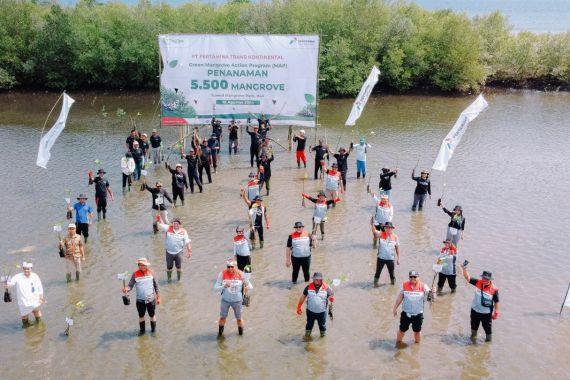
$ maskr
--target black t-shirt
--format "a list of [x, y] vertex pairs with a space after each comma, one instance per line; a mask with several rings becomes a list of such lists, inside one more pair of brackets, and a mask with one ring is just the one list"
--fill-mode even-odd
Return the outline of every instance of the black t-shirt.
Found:
[[222, 127], [220, 123], [215, 123], [212, 125], [213, 129], [213, 133], [215, 133], [218, 138], [219, 139], [222, 134]]
[[178, 173], [175, 169], [169, 169], [172, 175], [172, 186], [180, 189], [184, 189], [185, 185], [187, 188], [187, 178], [185, 173], [183, 172]]
[[235, 140], [238, 139], [238, 131], [239, 127], [237, 126], [231, 126], [230, 128], [229, 137], [231, 140]]
[[141, 140], [139, 142], [139, 146], [140, 148], [143, 152], [143, 157], [146, 152], [147, 152], [149, 148], [149, 144], [145, 141]]
[[346, 172], [348, 168], [347, 159], [349, 155], [349, 153], [345, 153], [341, 155], [341, 154], [338, 153], [333, 156], [336, 158], [339, 171], [344, 172]]
[[312, 150], [315, 151], [315, 160], [318, 161], [324, 160], [327, 153], [327, 149], [321, 145], [318, 145], [314, 147], [313, 146]]
[[396, 173], [394, 172], [389, 172], [385, 174], [383, 173], [380, 174], [380, 179], [379, 188], [380, 188], [387, 191], [392, 189], [391, 182], [391, 177]]
[[251, 146], [258, 146], [260, 142], [261, 136], [260, 134], [256, 132], [252, 132], [248, 130], [247, 129], [247, 133], [250, 135], [251, 141]]
[[413, 180], [417, 182], [417, 183], [414, 194], [421, 195], [430, 194], [431, 196], [431, 185], [429, 179], [423, 179], [420, 177], [412, 177]]
[[200, 145], [201, 149], [201, 154], [200, 158], [202, 161], [203, 162], [209, 162], [209, 156], [210, 156], [212, 151], [211, 150], [207, 145]]
[[264, 172], [263, 174], [266, 181], [271, 177], [271, 162], [272, 162], [274, 158], [272, 155], [271, 157], [265, 160], [261, 160], [259, 164], [264, 167]]
[[214, 155], [217, 153], [217, 149], [214, 148], [219, 148], [220, 145], [218, 139], [213, 137], [209, 139], [208, 140], [208, 146], [211, 150], [211, 154]]
[[107, 193], [107, 189], [109, 186], [107, 179], [97, 176], [91, 181], [94, 185], [95, 189], [95, 196], [101, 198], [106, 197]]
[[198, 161], [198, 157], [195, 155], [186, 155], [185, 157], [186, 161], [187, 159], [188, 169], [195, 169]]
[[306, 141], [306, 137], [304, 138], [300, 138], [296, 136], [293, 139], [294, 142], [297, 142], [297, 146], [296, 151], [304, 151], [305, 149]]
[[150, 138], [150, 143], [152, 148], [159, 148], [162, 140], [160, 136], [158, 135], [155, 136], [151, 135]]
[[135, 162], [139, 162], [139, 163], [143, 160], [144, 154], [143, 150], [140, 148], [136, 148], [138, 149], [131, 149], [131, 153], [133, 158]]
[[[126, 140], [126, 144], [128, 144], [129, 148], [129, 150], [132, 150], [133, 148], [133, 144], [135, 141], [139, 141], [139, 139], [135, 137], [129, 136], [128, 136]], [[140, 145], [140, 142], [139, 143]]]

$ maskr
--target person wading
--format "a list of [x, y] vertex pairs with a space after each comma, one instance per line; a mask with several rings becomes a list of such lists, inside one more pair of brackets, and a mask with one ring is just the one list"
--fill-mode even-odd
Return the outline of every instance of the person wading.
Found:
[[135, 170], [135, 162], [132, 157], [132, 153], [130, 152], [126, 152], [125, 156], [121, 158], [122, 183], [123, 192], [125, 190], [128, 183], [128, 191], [130, 191], [132, 184], [132, 177]]
[[437, 263], [443, 266], [438, 276], [438, 287], [437, 291], [440, 295], [447, 280], [451, 290], [451, 293], [455, 293], [456, 289], [456, 268], [457, 250], [454, 244], [448, 239], [442, 242], [444, 245], [441, 250]]
[[304, 336], [305, 340], [309, 340], [314, 326], [314, 322], [317, 321], [321, 338], [326, 336], [326, 330], [327, 308], [329, 302], [334, 303], [334, 292], [327, 283], [323, 281], [323, 275], [319, 272], [315, 272], [313, 275], [313, 282], [304, 288], [303, 293], [298, 302], [296, 311], [298, 315], [302, 315], [302, 307], [306, 299], [307, 301], [307, 307], [306, 311], [307, 321]]
[[302, 193], [302, 196], [306, 199], [310, 200], [311, 202], [315, 203], [315, 207], [313, 215], [312, 235], [316, 237], [317, 229], [320, 226], [321, 236], [321, 240], [324, 240], [325, 230], [324, 226], [327, 219], [327, 212], [329, 207], [333, 206], [340, 201], [340, 198], [332, 199], [327, 199], [325, 194], [322, 190], [318, 194], [317, 198], [310, 197], [307, 193]]
[[234, 154], [236, 156], [239, 149], [239, 136], [238, 134], [240, 126], [233, 119], [228, 127], [229, 133], [229, 154], [231, 157], [232, 151], [233, 148]]
[[294, 134], [293, 138], [293, 142], [297, 142], [296, 153], [296, 159], [298, 167], [299, 169], [302, 161], [305, 168], [306, 168], [306, 165], [307, 161], [305, 152], [306, 140], [305, 132], [304, 130], [300, 130], [299, 134]]
[[252, 248], [251, 243], [245, 234], [243, 226], [236, 226], [236, 234], [233, 240], [233, 250], [235, 258], [237, 262], [237, 266], [240, 271], [244, 270], [247, 265], [251, 266], [251, 254], [250, 252]]
[[287, 268], [292, 267], [292, 282], [296, 284], [300, 268], [302, 269], [305, 282], [308, 282], [310, 278], [311, 248], [315, 247], [315, 241], [314, 236], [305, 231], [303, 223], [299, 221], [294, 223], [294, 232], [289, 235], [287, 242], [287, 246], [285, 255]]
[[152, 197], [152, 204], [151, 208], [156, 211], [156, 215], [152, 217], [154, 221], [153, 226], [154, 232], [157, 233], [158, 229], [156, 222], [156, 216], [159, 215], [164, 223], [169, 223], [168, 214], [168, 208], [165, 202], [165, 199], [169, 201], [173, 205], [173, 201], [168, 193], [163, 187], [161, 182], [157, 181], [154, 188], [149, 187], [144, 181], [143, 184], [145, 189], [151, 193]]
[[[215, 173], [217, 172], [218, 160], [218, 154], [220, 150], [220, 142], [217, 135], [214, 132], [209, 139], [207, 141], [207, 145], [211, 152], [211, 155], [214, 174]], [[220, 128], [221, 130], [221, 125]]]
[[366, 175], [366, 161], [367, 147], [364, 136], [359, 140], [359, 144], [353, 146], [356, 157], [357, 179], [360, 178], [361, 174], [364, 179]]
[[139, 142], [135, 140], [133, 143], [133, 147], [130, 151], [130, 152], [135, 163], [135, 169], [133, 175], [133, 177], [135, 181], [139, 181], [141, 177], [145, 154], [143, 150], [140, 147], [140, 146]]
[[246, 192], [247, 198], [250, 202], [253, 202], [256, 197], [260, 195], [260, 189], [259, 182], [260, 182], [255, 173], [256, 172], [250, 172], [248, 178], [249, 176], [249, 179], [247, 183], [246, 188], [241, 190], [242, 192]]
[[419, 178], [415, 176], [415, 168], [412, 172], [411, 177], [412, 180], [416, 181], [416, 187], [414, 191], [414, 199], [412, 209], [412, 211], [416, 211], [416, 206], [419, 211], [423, 210], [422, 209], [427, 194], [431, 200], [431, 183], [429, 179], [429, 172], [422, 170]]
[[319, 140], [317, 146], [310, 148], [311, 150], [315, 152], [315, 159], [314, 178], [315, 180], [319, 178], [319, 170], [321, 175], [325, 175], [325, 158], [328, 157], [328, 148], [326, 144], [324, 144], [322, 140]]
[[337, 170], [339, 166], [335, 163], [333, 163], [331, 169], [326, 170], [326, 174], [324, 184], [324, 191], [327, 199], [335, 199], [339, 198], [339, 193], [344, 193], [344, 187], [342, 183], [341, 177], [341, 173]]
[[463, 215], [462, 208], [460, 205], [456, 205], [452, 211], [450, 211], [443, 206], [443, 203], [441, 206], [443, 211], [450, 216], [451, 219], [448, 225], [446, 239], [450, 240], [457, 248], [459, 244], [459, 241], [464, 239], [465, 219]]
[[190, 243], [191, 241], [186, 230], [182, 226], [180, 219], [174, 218], [171, 225], [165, 224], [161, 222], [160, 215], [157, 216], [158, 227], [161, 231], [166, 232], [166, 238], [165, 242], [166, 254], [165, 252], [167, 271], [167, 279], [170, 283], [172, 275], [172, 270], [174, 265], [176, 266], [177, 274], [177, 280], [180, 281], [182, 272], [182, 256], [185, 249], [187, 257], [189, 259], [192, 255], [192, 248]]
[[253, 288], [242, 271], [236, 268], [236, 263], [233, 259], [229, 259], [226, 263], [226, 269], [219, 273], [214, 289], [221, 291], [221, 300], [218, 338], [222, 337], [226, 320], [230, 306], [233, 310], [237, 322], [239, 335], [243, 335], [244, 329], [244, 321], [242, 317], [242, 306], [244, 293]]
[[23, 273], [19, 273], [8, 279], [5, 284], [5, 288], [15, 287], [16, 289], [18, 305], [23, 327], [24, 328], [30, 327], [29, 318], [29, 314], [33, 314], [37, 324], [41, 321], [42, 314], [40, 308], [40, 307], [44, 302], [44, 293], [42, 283], [38, 275], [32, 272], [33, 263], [23, 262], [22, 265]]
[[394, 227], [391, 222], [386, 222], [384, 225], [384, 231], [378, 231], [374, 224], [374, 219], [371, 222], [371, 228], [374, 238], [379, 240], [376, 268], [374, 279], [374, 287], [378, 287], [380, 275], [384, 266], [388, 268], [391, 284], [395, 285], [394, 262], [398, 265], [400, 264], [400, 257], [399, 240], [397, 235], [393, 233]]
[[266, 188], [266, 195], [269, 195], [270, 188], [271, 170], [271, 163], [274, 159], [274, 155], [268, 158], [266, 154], [261, 154], [258, 171], [259, 183], [259, 192], [263, 187], [264, 184]]
[[250, 237], [253, 249], [255, 245], [255, 233], [257, 233], [259, 240], [259, 247], [263, 248], [264, 244], [264, 240], [263, 223], [265, 220], [266, 229], [270, 230], [270, 225], [268, 212], [266, 208], [263, 204], [263, 200], [261, 196], [256, 196], [253, 201], [253, 202], [247, 199], [245, 191], [242, 190], [241, 194], [244, 201], [249, 209], [249, 215], [251, 231], [250, 233]]
[[157, 130], [153, 129], [150, 137], [151, 153], [151, 158], [154, 164], [160, 164], [162, 159], [161, 155], [162, 151], [162, 139], [159, 135]]
[[255, 126], [252, 129], [254, 130], [250, 131], [249, 128], [249, 124], [246, 128], [246, 133], [251, 136], [250, 137], [251, 141], [250, 146], [250, 166], [253, 167], [254, 158], [255, 156], [256, 164], [256, 166], [259, 160], [259, 154], [260, 142], [262, 138], [262, 136], [258, 133], [259, 127]]
[[78, 202], [77, 202], [68, 210], [75, 211], [76, 221], [75, 226], [76, 224], [77, 229], [76, 231], [78, 235], [82, 234], [84, 238], [84, 242], [87, 243], [89, 234], [89, 227], [92, 223], [93, 217], [93, 211], [90, 205], [86, 203], [87, 199], [88, 199], [86, 195], [82, 193], [77, 198]]
[[145, 258], [139, 258], [136, 262], [138, 266], [138, 270], [134, 272], [128, 284], [128, 287], [123, 288], [123, 293], [127, 294], [134, 286], [136, 294], [136, 306], [139, 318], [139, 336], [144, 335], [146, 331], [145, 320], [145, 315], [147, 311], [150, 318], [151, 333], [155, 333], [157, 320], [156, 313], [156, 306], [161, 304], [160, 294], [154, 272], [148, 267], [152, 264]]
[[186, 156], [183, 154], [183, 150], [181, 150], [181, 158], [185, 158], [187, 161], [187, 169], [188, 177], [190, 188], [191, 193], [194, 193], [194, 183], [195, 181], [201, 194], [203, 191], [202, 182], [201, 182], [198, 170], [199, 164], [199, 158], [195, 150], [191, 148]]
[[402, 303], [402, 311], [400, 317], [400, 325], [397, 333], [396, 344], [397, 348], [401, 345], [406, 332], [411, 324], [414, 335], [415, 343], [421, 343], [421, 331], [423, 320], [423, 315], [425, 300], [429, 299], [433, 296], [429, 287], [421, 282], [419, 278], [419, 273], [415, 271], [409, 271], [409, 281], [403, 283], [402, 287], [393, 308], [393, 314], [395, 318], [399, 307]]
[[493, 276], [491, 272], [487, 271], [483, 271], [480, 279], [471, 278], [465, 264], [462, 267], [463, 276], [467, 282], [476, 288], [473, 300], [472, 300], [470, 317], [471, 323], [471, 339], [474, 343], [477, 338], [477, 332], [481, 323], [486, 335], [486, 342], [492, 342], [492, 321], [499, 317], [499, 291], [493, 282]]
[[[375, 204], [375, 212], [373, 218], [373, 222], [377, 231], [384, 231], [384, 225], [388, 222], [392, 222], [393, 216], [393, 207], [389, 199], [388, 195], [381, 195], [379, 199], [374, 193], [372, 194]], [[377, 245], [377, 239], [373, 233], [373, 247], [375, 248]]]
[[353, 142], [351, 142], [348, 152], [344, 147], [340, 147], [337, 153], [333, 153], [329, 148], [329, 153], [335, 157], [337, 161], [337, 165], [338, 169], [341, 173], [342, 182], [344, 191], [346, 190], [347, 179], [348, 163], [348, 158], [353, 150]]
[[80, 237], [76, 232], [76, 225], [71, 222], [68, 226], [68, 233], [59, 243], [59, 247], [64, 249], [66, 265], [66, 281], [71, 282], [73, 269], [75, 271], [76, 281], [79, 281], [80, 275], [82, 269], [81, 262], [85, 260], [84, 245]]
[[95, 198], [97, 209], [98, 220], [100, 220], [102, 215], [103, 219], [106, 219], [107, 203], [107, 192], [113, 202], [114, 200], [114, 196], [111, 188], [107, 179], [103, 177], [106, 173], [104, 169], [99, 169], [97, 172], [98, 176], [94, 178], [92, 171], [88, 171], [89, 179], [89, 185], [94, 184], [95, 190]]
[[379, 190], [380, 195], [388, 195], [388, 197], [391, 197], [392, 191], [391, 177], [394, 176], [395, 179], [398, 171], [398, 167], [393, 171], [392, 171], [388, 168], [382, 168], [381, 171], [380, 175]]
[[176, 207], [176, 202], [178, 197], [180, 198], [182, 206], [184, 206], [184, 190], [188, 188], [188, 182], [186, 174], [183, 172], [183, 168], [181, 164], [177, 163], [174, 171], [170, 166], [167, 161], [166, 166], [170, 172], [172, 176], [172, 185], [173, 201], [173, 206]]

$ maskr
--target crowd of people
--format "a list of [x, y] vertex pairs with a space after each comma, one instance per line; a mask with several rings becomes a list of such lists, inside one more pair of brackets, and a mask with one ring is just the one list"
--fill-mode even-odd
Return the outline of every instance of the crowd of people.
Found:
[[[205, 189], [204, 179], [212, 183], [214, 173], [218, 172], [223, 138], [223, 124], [214, 117], [211, 122], [212, 134], [206, 138], [201, 137], [198, 126], [192, 132], [187, 151], [183, 146], [174, 153], [187, 162], [186, 171], [181, 163], [172, 164], [164, 154], [163, 140], [155, 128], [150, 137], [133, 128], [125, 142], [126, 152], [121, 162], [123, 192], [130, 191], [133, 184], [138, 181], [141, 189], [151, 193], [154, 233], [164, 232], [167, 282], [173, 281], [172, 271], [176, 266], [176, 280], [181, 282], [183, 257], [192, 257], [191, 240], [179, 217], [170, 219], [169, 207], [184, 207], [187, 190], [194, 194], [195, 184], [201, 194]], [[351, 142], [348, 149], [341, 147], [334, 150], [322, 139], [315, 147], [308, 146], [306, 132], [291, 133], [291, 142], [296, 143], [295, 155], [298, 169], [307, 167], [306, 149], [314, 153], [314, 180], [322, 179], [323, 188], [314, 198], [303, 191], [301, 200], [314, 203], [312, 226], [306, 230], [302, 221], [296, 221], [285, 245], [285, 266], [291, 269], [291, 282], [296, 285], [300, 272], [306, 285], [298, 301], [296, 313], [302, 315], [302, 307], [306, 303], [306, 318], [305, 339], [309, 340], [316, 320], [322, 338], [326, 335], [327, 317], [333, 319], [334, 285], [326, 282], [321, 272], [316, 271], [311, 275], [311, 255], [317, 244], [319, 229], [321, 241], [325, 239], [325, 227], [328, 212], [333, 212], [347, 188], [348, 157], [355, 152], [357, 179], [366, 177], [366, 158], [369, 147], [364, 138], [360, 138], [358, 144]], [[264, 248], [264, 230], [270, 229], [270, 219], [267, 205], [261, 193], [264, 186], [268, 197], [270, 191], [271, 165], [275, 157], [269, 133], [272, 129], [271, 120], [264, 115], [251, 114], [258, 125], [247, 124], [245, 131], [250, 136], [249, 163], [252, 168], [246, 186], [240, 190], [241, 197], [248, 209], [249, 218], [235, 228], [233, 255], [225, 261], [226, 268], [219, 273], [214, 287], [221, 295], [218, 337], [222, 338], [230, 307], [236, 317], [239, 336], [244, 334], [243, 306], [249, 306], [252, 270], [251, 251]], [[464, 239], [465, 221], [462, 206], [456, 205], [450, 212], [439, 199], [438, 204], [450, 219], [441, 251], [433, 268], [438, 274], [437, 290], [431, 288], [421, 280], [418, 270], [409, 270], [408, 281], [403, 283], [393, 306], [394, 317], [401, 309], [396, 341], [400, 345], [411, 325], [416, 343], [420, 343], [425, 301], [434, 301], [436, 294], [442, 294], [446, 281], [452, 293], [457, 289], [456, 276], [460, 243]], [[60, 255], [66, 260], [66, 282], [72, 282], [72, 274], [79, 282], [85, 255], [84, 249], [96, 209], [98, 221], [106, 219], [108, 200], [114, 201], [115, 197], [103, 169], [98, 169], [96, 177], [92, 171], [88, 171], [88, 182], [95, 190], [95, 208], [89, 205], [87, 196], [80, 193], [74, 206], [68, 205], [68, 212], [75, 213], [75, 221], [69, 223], [67, 233], [59, 242]], [[398, 176], [398, 168], [381, 168], [378, 191], [367, 190], [374, 201], [374, 211], [370, 221], [372, 245], [377, 251], [376, 268], [373, 279], [373, 287], [379, 286], [382, 271], [386, 266], [391, 286], [396, 284], [395, 266], [400, 265], [400, 242], [393, 223], [392, 186], [391, 179]], [[466, 261], [460, 266], [465, 281], [476, 288], [471, 308], [471, 339], [476, 340], [478, 327], [482, 324], [488, 342], [492, 340], [492, 321], [499, 316], [499, 294], [490, 271], [484, 271], [479, 279], [470, 277]], [[155, 273], [147, 257], [136, 260], [137, 268], [123, 290], [125, 297], [134, 289], [139, 320], [139, 335], [146, 334], [145, 314], [150, 317], [151, 332], [155, 332], [157, 323], [156, 310], [161, 300]], [[23, 327], [30, 326], [29, 315], [33, 314], [38, 323], [41, 319], [40, 307], [45, 296], [40, 279], [32, 270], [33, 264], [25, 261], [22, 265], [23, 272], [7, 279], [5, 299], [10, 298], [8, 288], [15, 286]], [[417, 177], [413, 169], [410, 179], [416, 182], [411, 210], [420, 213], [428, 196], [431, 200], [431, 184], [428, 171], [422, 170]], [[146, 182], [146, 168], [163, 164], [171, 175], [171, 193], [157, 180], [152, 188]], [[232, 120], [228, 126], [228, 155], [240, 152], [240, 124]]]

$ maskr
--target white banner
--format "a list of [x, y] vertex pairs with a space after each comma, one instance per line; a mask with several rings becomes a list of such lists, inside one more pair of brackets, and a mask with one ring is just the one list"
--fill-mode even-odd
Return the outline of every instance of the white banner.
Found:
[[374, 65], [368, 77], [364, 83], [354, 103], [351, 111], [345, 123], [345, 126], [354, 126], [356, 121], [361, 115], [366, 104], [372, 91], [378, 80], [380, 73], [379, 69]]
[[484, 110], [488, 107], [488, 104], [481, 94], [479, 95], [476, 100], [472, 103], [463, 111], [451, 130], [443, 141], [440, 148], [438, 155], [435, 160], [432, 168], [441, 171], [446, 171], [448, 163], [467, 128], [468, 124], [473, 120]]
[[48, 162], [51, 156], [50, 151], [55, 142], [65, 127], [69, 111], [75, 100], [64, 93], [62, 107], [59, 117], [51, 129], [41, 138], [40, 142], [36, 164], [45, 169]]
[[228, 122], [232, 119], [243, 122], [250, 118], [253, 122], [263, 114], [275, 125], [297, 125], [307, 127], [315, 127], [317, 99], [319, 36], [253, 35], [197, 35], [159, 35], [159, 45], [164, 68], [161, 74], [161, 107], [163, 124], [200, 124], [209, 123], [212, 117]]

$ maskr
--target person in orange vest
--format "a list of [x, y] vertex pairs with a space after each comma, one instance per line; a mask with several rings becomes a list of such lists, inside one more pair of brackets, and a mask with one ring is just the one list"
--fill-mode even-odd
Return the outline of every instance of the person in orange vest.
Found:
[[234, 249], [234, 255], [237, 262], [237, 266], [240, 271], [244, 270], [246, 266], [251, 265], [251, 254], [250, 252], [252, 247], [251, 243], [245, 234], [243, 226], [236, 226], [236, 234], [233, 239]]
[[259, 180], [257, 177], [255, 172], [250, 172], [249, 177], [249, 179], [247, 183], [246, 188], [241, 190], [242, 193], [245, 192], [247, 196], [247, 199], [251, 202], [253, 202], [256, 197], [260, 195], [260, 191]]
[[335, 199], [339, 198], [339, 192], [342, 193], [344, 192], [344, 189], [341, 176], [341, 172], [338, 170], [338, 166], [336, 163], [332, 163], [331, 169], [327, 169], [325, 172], [325, 187], [324, 191], [326, 195], [326, 198], [331, 199]]
[[463, 263], [462, 268], [463, 276], [467, 282], [476, 287], [475, 294], [471, 306], [471, 312], [470, 316], [471, 324], [471, 340], [475, 342], [477, 338], [478, 327], [481, 323], [486, 334], [486, 342], [492, 342], [492, 321], [497, 319], [499, 315], [499, 290], [494, 285], [492, 281], [493, 277], [492, 273], [488, 271], [483, 271], [480, 279], [471, 278], [466, 267], [467, 263]]
[[305, 339], [309, 341], [315, 321], [317, 321], [321, 338], [326, 336], [326, 327], [327, 307], [330, 301], [331, 307], [334, 300], [334, 292], [327, 283], [323, 281], [323, 275], [319, 272], [315, 272], [313, 275], [313, 282], [307, 286], [305, 288], [298, 302], [296, 311], [298, 315], [302, 315], [302, 307], [307, 299], [307, 306], [306, 310], [307, 320], [305, 331]]
[[373, 216], [371, 219], [371, 229], [374, 239], [379, 240], [376, 269], [374, 277], [374, 286], [375, 288], [379, 286], [379, 280], [381, 272], [384, 266], [387, 267], [392, 285], [395, 285], [394, 264], [400, 265], [400, 259], [399, 238], [392, 230], [395, 228], [391, 222], [385, 222], [383, 231], [377, 231]]
[[237, 322], [239, 335], [243, 335], [244, 322], [242, 318], [242, 305], [244, 292], [247, 293], [248, 289], [252, 288], [250, 283], [242, 271], [236, 269], [236, 263], [233, 259], [229, 259], [226, 263], [226, 269], [219, 274], [214, 288], [221, 291], [221, 303], [219, 325], [218, 338], [222, 338], [226, 320], [230, 306], [233, 310]]
[[[379, 199], [376, 195], [377, 194], [371, 193], [375, 203], [375, 212], [373, 217], [376, 230], [380, 231], [384, 231], [384, 224], [387, 222], [392, 222], [393, 216], [393, 207], [389, 199], [389, 195], [381, 195]], [[376, 248], [378, 240], [373, 235], [373, 247]]]
[[146, 330], [145, 323], [145, 313], [149, 313], [151, 328], [151, 333], [155, 333], [157, 320], [156, 315], [156, 305], [160, 305], [161, 301], [157, 283], [154, 273], [149, 267], [152, 264], [145, 258], [139, 258], [136, 262], [138, 266], [138, 270], [133, 273], [127, 287], [123, 288], [123, 293], [126, 295], [134, 286], [136, 293], [136, 306], [139, 317], [139, 328], [140, 326], [139, 336], [144, 335]]
[[309, 282], [310, 278], [311, 248], [315, 247], [315, 241], [314, 236], [305, 231], [303, 223], [299, 221], [294, 223], [294, 232], [290, 234], [287, 241], [286, 256], [286, 266], [287, 268], [292, 266], [292, 282], [296, 284], [299, 272], [302, 267], [305, 282]]
[[421, 343], [421, 330], [423, 319], [424, 304], [426, 299], [430, 300], [433, 295], [429, 287], [419, 280], [419, 273], [413, 270], [409, 272], [409, 281], [403, 283], [402, 288], [395, 302], [393, 309], [393, 314], [395, 318], [399, 307], [402, 303], [402, 310], [400, 318], [400, 325], [397, 334], [396, 345], [400, 346], [406, 333], [411, 323], [414, 334], [415, 343]]
[[182, 226], [181, 220], [177, 218], [173, 219], [172, 224], [168, 225], [163, 223], [159, 213], [156, 217], [158, 229], [166, 233], [165, 246], [166, 253], [167, 277], [168, 282], [171, 281], [173, 265], [176, 265], [177, 275], [177, 280], [180, 282], [182, 270], [181, 265], [183, 252], [186, 251], [187, 258], [191, 258], [192, 252], [191, 241], [186, 230]]
[[438, 282], [438, 287], [437, 291], [438, 295], [441, 294], [446, 281], [447, 280], [451, 289], [451, 293], [455, 293], [456, 289], [456, 266], [457, 250], [455, 246], [450, 239], [445, 239], [447, 240], [443, 241], [444, 245], [441, 250], [437, 263], [442, 265], [442, 269], [439, 273]]
[[334, 199], [327, 199], [325, 194], [323, 191], [319, 191], [317, 198], [310, 197], [307, 193], [302, 193], [303, 198], [310, 200], [311, 202], [315, 203], [315, 209], [313, 215], [313, 224], [312, 233], [316, 238], [317, 229], [320, 225], [321, 236], [321, 240], [324, 240], [325, 231], [324, 229], [325, 223], [327, 219], [327, 213], [328, 207], [333, 206], [342, 199], [338, 198]]

